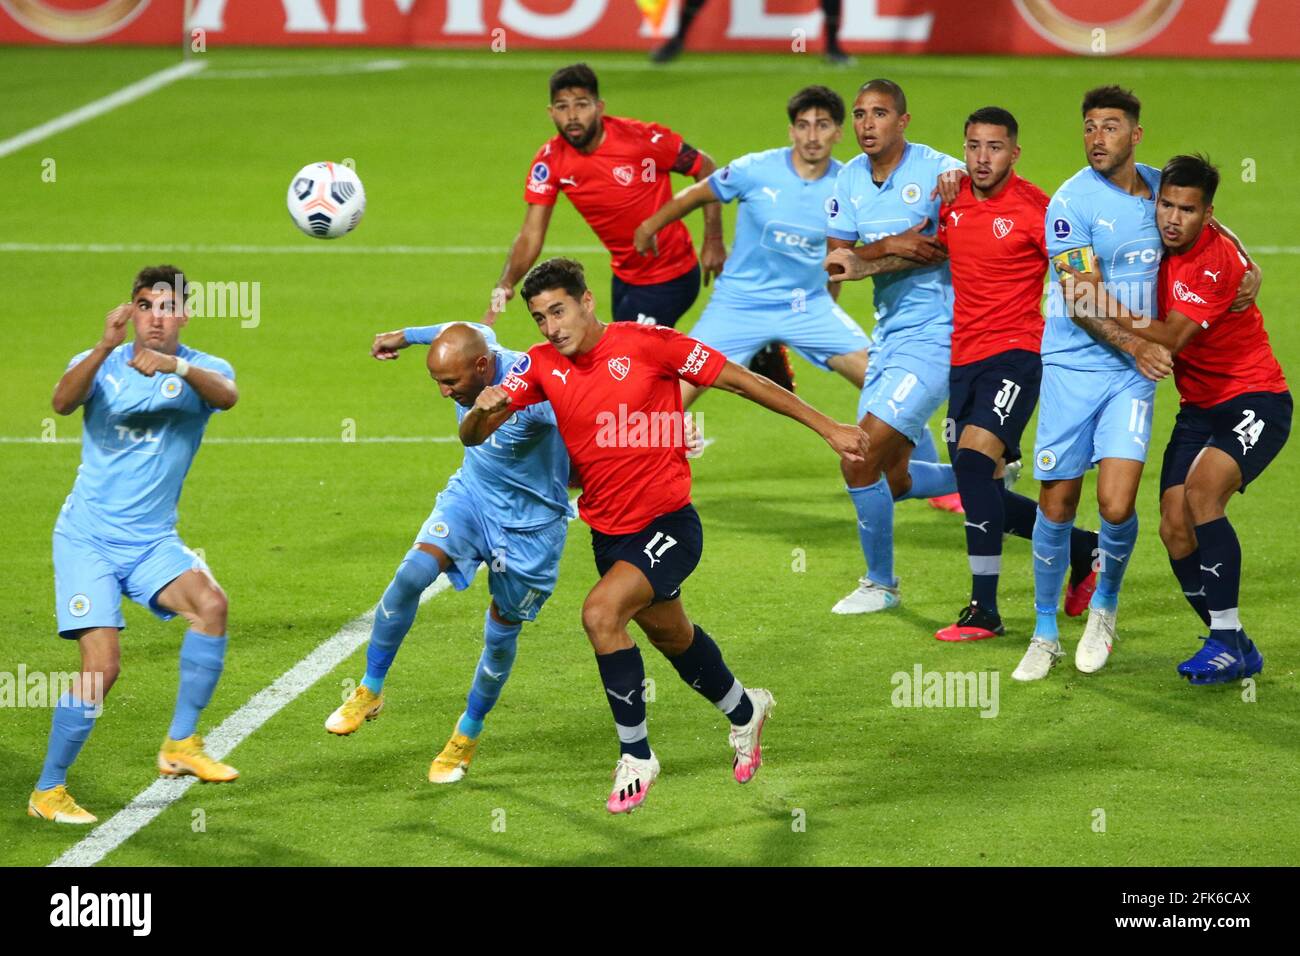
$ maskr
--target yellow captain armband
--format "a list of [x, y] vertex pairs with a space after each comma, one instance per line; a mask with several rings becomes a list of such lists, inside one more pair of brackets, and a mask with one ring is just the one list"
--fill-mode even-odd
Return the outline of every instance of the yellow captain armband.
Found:
[[1076, 249], [1072, 249], [1053, 257], [1052, 262], [1061, 276], [1068, 274], [1065, 267], [1082, 274], [1094, 273], [1098, 272], [1096, 255], [1090, 245]]

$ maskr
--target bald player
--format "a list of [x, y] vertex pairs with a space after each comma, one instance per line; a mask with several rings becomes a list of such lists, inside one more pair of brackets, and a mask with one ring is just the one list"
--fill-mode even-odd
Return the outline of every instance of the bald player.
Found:
[[[378, 715], [384, 706], [383, 683], [396, 654], [414, 620], [422, 593], [444, 572], [455, 590], [467, 589], [481, 564], [487, 564], [491, 601], [484, 620], [484, 645], [463, 712], [452, 736], [430, 767], [428, 778], [432, 783], [453, 783], [463, 778], [473, 757], [486, 715], [495, 703], [511, 671], [522, 622], [533, 620], [555, 587], [569, 519], [567, 488], [569, 461], [549, 402], [519, 410], [487, 443], [466, 450], [461, 466], [450, 478], [375, 609], [365, 675], [346, 702], [332, 713], [324, 725], [330, 733], [347, 736]], [[409, 345], [428, 344], [427, 367], [442, 396], [455, 401], [458, 424], [486, 386], [499, 384], [514, 367], [529, 357], [500, 347], [489, 327], [471, 323], [448, 323], [378, 334], [370, 352], [378, 360], [394, 360]]]

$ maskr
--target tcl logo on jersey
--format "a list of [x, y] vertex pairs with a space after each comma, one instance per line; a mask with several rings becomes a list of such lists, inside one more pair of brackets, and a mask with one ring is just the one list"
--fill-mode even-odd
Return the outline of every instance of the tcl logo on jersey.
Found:
[[105, 424], [104, 440], [100, 444], [108, 451], [154, 455], [161, 454], [167, 427], [166, 423], [155, 418], [146, 418], [142, 420], [138, 417], [133, 420], [120, 418]]
[[612, 377], [616, 380], [621, 381], [625, 379], [630, 370], [630, 356], [623, 356], [610, 359], [607, 364], [608, 369]]
[[616, 181], [625, 186], [630, 185], [633, 180], [635, 173], [634, 167], [630, 165], [622, 165], [613, 168], [612, 173]]
[[1176, 280], [1173, 286], [1173, 291], [1176, 298], [1183, 302], [1187, 302], [1205, 305], [1206, 301], [1194, 292], [1181, 280]]
[[1014, 227], [1014, 221], [1006, 218], [998, 217], [993, 220], [992, 225], [993, 232], [996, 238], [1003, 239], [1011, 232]]
[[1109, 281], [1129, 276], [1146, 276], [1152, 274], [1158, 267], [1161, 257], [1161, 251], [1158, 239], [1146, 239], [1132, 240], [1117, 247], [1111, 258], [1110, 266], [1105, 277]]
[[866, 222], [860, 225], [860, 234], [864, 243], [871, 243], [903, 232], [912, 227], [913, 223], [907, 219], [891, 219]]
[[810, 231], [798, 225], [772, 220], [765, 225], [760, 244], [765, 248], [798, 258], [821, 259], [825, 254], [825, 241], [823, 232], [815, 232], [810, 235]]

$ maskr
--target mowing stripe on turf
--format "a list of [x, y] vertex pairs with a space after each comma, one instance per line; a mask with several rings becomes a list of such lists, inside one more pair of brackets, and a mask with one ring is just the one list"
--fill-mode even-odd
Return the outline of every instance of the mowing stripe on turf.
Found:
[[[206, 737], [207, 752], [215, 759], [221, 760], [277, 713], [359, 649], [369, 637], [374, 615], [373, 609], [365, 615], [351, 621], [228, 717]], [[49, 865], [58, 867], [93, 866], [181, 798], [196, 781], [193, 776], [178, 779], [160, 778], [140, 793], [124, 808], [94, 829]], [[451, 585], [443, 574], [420, 596], [421, 605]]]
[[[447, 246], [401, 245], [374, 246], [306, 241], [298, 244], [282, 245], [156, 243], [56, 243], [0, 242], [0, 253], [58, 253], [62, 252], [97, 254], [146, 253], [243, 254], [317, 254], [390, 255], [498, 255], [508, 251], [506, 246]], [[1300, 255], [1300, 246], [1252, 245], [1248, 250], [1253, 255]], [[579, 245], [575, 246], [546, 246], [547, 253], [574, 254], [597, 253], [605, 251], [603, 246]]]
[[[315, 436], [254, 436], [204, 437], [203, 445], [219, 444], [238, 445], [321, 444], [394, 444], [427, 443], [454, 443], [459, 441], [459, 436], [386, 436], [360, 437], [347, 441], [337, 437]], [[0, 444], [38, 444], [81, 445], [81, 437], [46, 439], [34, 436], [0, 436]]]
[[28, 146], [141, 98], [175, 81], [198, 73], [208, 65], [204, 60], [194, 60], [173, 66], [150, 75], [115, 92], [0, 142], [0, 157], [6, 156]]
[[[500, 255], [508, 251], [507, 246], [439, 246], [405, 245], [372, 246], [305, 241], [292, 245], [204, 244], [174, 243], [48, 243], [0, 242], [0, 252], [119, 254], [124, 253], [260, 254], [314, 254], [403, 255]], [[595, 253], [605, 251], [603, 246], [547, 246], [547, 252], [569, 254]]]

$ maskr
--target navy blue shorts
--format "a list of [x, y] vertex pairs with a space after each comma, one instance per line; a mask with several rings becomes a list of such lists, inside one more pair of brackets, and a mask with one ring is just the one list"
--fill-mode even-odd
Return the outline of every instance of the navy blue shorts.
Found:
[[1237, 462], [1242, 474], [1241, 493], [1267, 467], [1285, 445], [1290, 432], [1293, 404], [1291, 393], [1254, 392], [1240, 395], [1209, 408], [1187, 405], [1181, 407], [1164, 454], [1160, 482], [1161, 496], [1169, 488], [1184, 484], [1193, 463], [1204, 447], [1215, 447], [1227, 453]]
[[953, 424], [949, 446], [950, 456], [955, 457], [958, 441], [965, 425], [973, 425], [985, 429], [997, 436], [1005, 446], [1004, 461], [1012, 463], [1021, 457], [1019, 442], [1037, 404], [1042, 375], [1042, 365], [1039, 353], [1025, 350], [1008, 350], [965, 365], [955, 365], [950, 368], [948, 418]]
[[624, 561], [637, 567], [651, 584], [656, 602], [673, 600], [680, 595], [682, 585], [698, 564], [702, 553], [703, 536], [701, 523], [697, 512], [690, 503], [681, 509], [658, 516], [641, 530], [629, 534], [611, 535], [592, 529], [592, 545], [597, 569], [602, 578], [617, 561]]
[[624, 282], [615, 275], [612, 280], [613, 321], [629, 321], [673, 327], [677, 322], [692, 306], [699, 294], [701, 281], [700, 267], [697, 263], [691, 270], [679, 277], [665, 282], [647, 285], [635, 285]]

